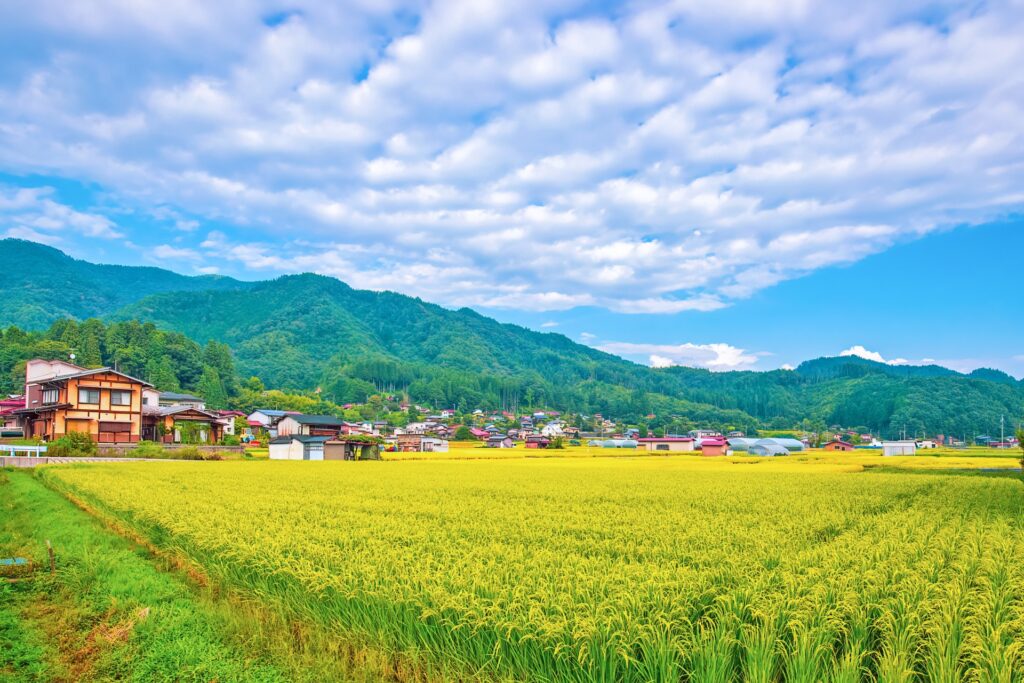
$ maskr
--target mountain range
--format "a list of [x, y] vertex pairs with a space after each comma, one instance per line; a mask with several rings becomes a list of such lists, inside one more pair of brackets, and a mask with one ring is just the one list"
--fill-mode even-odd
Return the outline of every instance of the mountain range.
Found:
[[594, 412], [641, 421], [649, 414], [670, 415], [690, 424], [711, 423], [745, 429], [764, 427], [785, 429], [814, 424], [859, 426], [876, 433], [939, 433], [965, 435], [997, 430], [1002, 415], [1014, 422], [1024, 413], [1024, 383], [998, 370], [982, 369], [966, 375], [940, 366], [893, 366], [856, 357], [822, 358], [805, 362], [794, 370], [714, 372], [684, 367], [654, 369], [581, 345], [558, 333], [542, 333], [496, 321], [467, 308], [452, 310], [397, 293], [356, 290], [336, 279], [312, 274], [290, 275], [267, 281], [245, 282], [221, 276], [184, 276], [161, 268], [99, 265], [77, 260], [53, 248], [22, 240], [0, 239], [0, 325], [40, 331], [65, 318], [149, 322], [203, 344], [211, 340], [230, 346], [240, 377], [258, 376], [268, 387], [318, 392], [337, 401], [357, 401], [374, 391], [406, 391], [414, 400], [463, 407], [543, 407]]

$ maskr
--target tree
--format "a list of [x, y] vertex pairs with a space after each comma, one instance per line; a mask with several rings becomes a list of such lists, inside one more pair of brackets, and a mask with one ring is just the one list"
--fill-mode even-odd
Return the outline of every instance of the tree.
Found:
[[167, 356], [161, 356], [158, 358], [152, 359], [147, 363], [145, 373], [147, 380], [157, 389], [161, 391], [176, 391], [180, 389], [179, 383], [170, 360]]
[[227, 395], [223, 383], [217, 370], [210, 366], [206, 366], [197, 385], [197, 391], [205, 401], [208, 407], [214, 409], [222, 409], [226, 407], [227, 401]]
[[459, 441], [463, 441], [476, 440], [476, 437], [473, 435], [468, 426], [462, 424], [456, 431], [454, 435], [454, 440]]

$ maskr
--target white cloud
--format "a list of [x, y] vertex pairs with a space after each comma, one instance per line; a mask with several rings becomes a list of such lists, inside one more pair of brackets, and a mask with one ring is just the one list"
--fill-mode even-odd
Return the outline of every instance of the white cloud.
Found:
[[179, 248], [165, 244], [154, 247], [151, 254], [157, 259], [194, 261], [202, 258], [198, 252], [192, 249], [186, 248]]
[[750, 369], [758, 362], [763, 352], [753, 353], [726, 343], [696, 344], [691, 343], [677, 344], [658, 344], [606, 341], [596, 345], [597, 349], [633, 360], [647, 363], [653, 367], [663, 368], [679, 365], [721, 371], [727, 370]]
[[546, 321], [539, 326], [542, 328], [554, 328], [559, 326], [559, 323], [555, 321]]
[[6, 236], [26, 238], [51, 244], [61, 242], [66, 234], [106, 239], [115, 239], [123, 236], [113, 221], [107, 217], [96, 213], [81, 211], [52, 199], [54, 192], [50, 187], [6, 188], [0, 185], [0, 222], [12, 226], [6, 230]]
[[943, 364], [949, 367], [957, 367], [957, 361], [938, 361], [932, 358], [925, 358], [910, 360], [903, 358], [897, 358], [887, 359], [877, 352], [869, 350], [862, 345], [855, 345], [838, 353], [840, 357], [854, 356], [877, 362], [895, 366], [904, 365], [914, 365]]
[[[651, 315], [714, 310], [785, 280], [859, 259], [935, 231], [989, 220], [1024, 209], [1024, 103], [1018, 94], [1024, 87], [1024, 8], [996, 1], [971, 9], [868, 1], [853, 17], [842, 5], [809, 2], [741, 3], [725, 10], [705, 3], [646, 1], [608, 11], [562, 3], [358, 3], [348, 7], [298, 0], [280, 21], [267, 22], [265, 3], [136, 2], [92, 3], [84, 10], [47, 0], [0, 11], [0, 23], [37, 47], [25, 54], [0, 46], [0, 56], [19, 65], [0, 74], [0, 168], [15, 175], [49, 174], [101, 187], [105, 206], [116, 204], [161, 217], [187, 240], [174, 249], [203, 251], [264, 271], [313, 270], [337, 275], [354, 285], [395, 289], [450, 304], [557, 310], [583, 305]], [[2, 230], [55, 242], [73, 234], [109, 239], [144, 229], [115, 224], [100, 212], [32, 191], [0, 192]], [[205, 224], [216, 225], [220, 237], [201, 236]]]

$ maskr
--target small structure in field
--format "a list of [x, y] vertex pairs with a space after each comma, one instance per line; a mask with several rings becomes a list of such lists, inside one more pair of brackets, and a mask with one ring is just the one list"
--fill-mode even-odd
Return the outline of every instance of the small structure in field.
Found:
[[381, 460], [379, 445], [376, 441], [363, 438], [355, 438], [340, 436], [329, 440], [324, 443], [324, 460]]
[[694, 450], [694, 439], [689, 437], [649, 437], [637, 439], [637, 443], [648, 451], [657, 452], [685, 452]]
[[778, 437], [774, 437], [770, 438], [760, 439], [755, 444], [772, 445], [780, 446], [791, 452], [796, 451], [803, 451], [805, 447], [804, 443], [794, 438]]
[[402, 434], [396, 436], [396, 450], [400, 452], [447, 452], [450, 448], [447, 440], [435, 437], [428, 436], [421, 434]]
[[786, 456], [790, 455], [790, 451], [780, 445], [772, 444], [759, 444], [755, 443], [747, 448], [748, 455], [762, 457], [769, 457]]
[[[629, 448], [634, 449], [638, 447], [638, 441], [634, 439], [607, 439], [602, 441], [597, 441], [596, 444], [604, 448]], [[594, 445], [596, 442], [590, 442], [590, 445]]]
[[548, 448], [551, 442], [549, 438], [541, 435], [531, 435], [526, 437], [525, 442], [525, 447], [529, 449], [544, 449]]
[[510, 436], [499, 434], [495, 434], [488, 437], [486, 441], [487, 448], [514, 448], [514, 443]]
[[728, 444], [726, 440], [721, 438], [703, 438], [701, 441], [701, 454], [704, 456], [722, 456], [727, 455]]
[[273, 460], [324, 460], [325, 445], [329, 437], [293, 434], [285, 436], [278, 436], [269, 441], [269, 458]]
[[727, 440], [730, 450], [734, 452], [744, 452], [748, 451], [750, 447], [757, 443], [758, 439], [754, 438], [748, 438], [741, 436], [736, 437], [729, 437]]
[[855, 448], [852, 444], [839, 440], [834, 440], [825, 444], [822, 448], [827, 451], [834, 451], [849, 452], [855, 450]]
[[909, 456], [916, 455], [916, 442], [912, 440], [898, 440], [896, 441], [886, 441], [882, 442], [883, 456]]

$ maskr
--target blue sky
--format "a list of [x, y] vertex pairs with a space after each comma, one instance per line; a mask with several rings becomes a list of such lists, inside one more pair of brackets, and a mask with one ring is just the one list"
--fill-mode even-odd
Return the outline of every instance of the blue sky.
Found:
[[800, 0], [727, 4], [651, 1], [623, 3], [530, 2], [344, 3], [110, 0], [71, 4], [44, 0], [25, 7], [0, 6], [0, 234], [49, 243], [82, 258], [257, 279], [306, 270], [334, 275], [357, 287], [395, 290], [454, 307], [467, 305], [504, 320], [553, 331], [648, 364], [765, 369], [844, 351], [895, 362], [940, 362], [958, 369], [991, 366], [1024, 375], [1016, 254], [1022, 253], [1021, 218], [1024, 201], [1024, 11], [1017, 3], [865, 2], [852, 14], [840, 4]]

